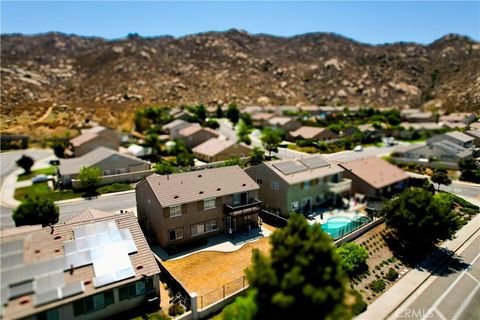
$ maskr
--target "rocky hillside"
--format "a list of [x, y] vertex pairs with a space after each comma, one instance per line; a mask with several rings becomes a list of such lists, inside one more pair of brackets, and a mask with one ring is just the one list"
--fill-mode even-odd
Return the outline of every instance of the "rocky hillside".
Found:
[[[315, 33], [286, 38], [266, 35], [252, 35], [242, 31], [233, 30], [221, 33], [211, 32], [178, 38], [168, 37], [144, 38], [133, 35], [123, 39], [113, 41], [53, 33], [34, 36], [3, 35], [1, 39], [1, 79], [2, 131], [23, 131], [25, 125], [34, 121], [52, 128], [87, 117], [112, 125], [121, 125], [131, 114], [135, 107], [147, 105], [178, 105], [196, 103], [212, 105], [234, 102], [240, 105], [263, 104], [290, 104], [353, 105], [413, 107], [439, 107], [458, 110], [480, 110], [480, 44], [468, 38], [455, 35], [448, 35], [428, 45], [401, 43], [377, 46], [366, 45], [334, 34]], [[49, 107], [51, 112], [44, 114]]]

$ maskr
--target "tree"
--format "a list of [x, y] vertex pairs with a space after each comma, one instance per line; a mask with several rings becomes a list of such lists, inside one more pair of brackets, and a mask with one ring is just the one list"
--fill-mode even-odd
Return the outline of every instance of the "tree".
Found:
[[257, 312], [257, 307], [255, 302], [256, 294], [256, 290], [248, 290], [246, 296], [240, 296], [235, 299], [234, 303], [227, 305], [224, 309], [221, 314], [221, 318], [225, 320], [249, 320], [254, 318]]
[[245, 164], [243, 160], [238, 156], [234, 156], [228, 159], [229, 160], [224, 161], [224, 166], [232, 166], [237, 165], [241, 167], [243, 167]]
[[451, 239], [462, 224], [462, 222], [458, 215], [453, 211], [451, 202], [445, 201], [441, 193], [434, 195], [428, 191], [422, 188], [410, 188], [405, 190], [398, 196], [385, 202], [381, 212], [385, 217], [386, 225], [392, 232], [396, 242], [406, 253], [412, 257], [418, 252], [418, 258], [431, 249], [440, 241]]
[[335, 248], [329, 235], [316, 225], [309, 225], [303, 216], [291, 213], [287, 226], [274, 232], [270, 238], [271, 250], [269, 258], [257, 250], [253, 250], [252, 265], [246, 272], [251, 289], [256, 290], [255, 299], [257, 310], [255, 319], [343, 319], [349, 317], [349, 313], [344, 303], [347, 292], [347, 278], [340, 265], [340, 259], [335, 252]]
[[270, 157], [272, 152], [276, 152], [278, 151], [278, 147], [280, 144], [282, 140], [281, 132], [279, 129], [269, 128], [271, 127], [267, 127], [263, 129], [261, 138], [260, 138], [264, 147], [269, 153]]
[[341, 258], [341, 265], [344, 271], [351, 275], [355, 274], [364, 267], [368, 258], [368, 251], [364, 247], [353, 242], [349, 242], [344, 244], [337, 249], [337, 253]]
[[176, 155], [176, 164], [177, 166], [186, 167], [193, 166], [194, 164], [194, 157], [188, 150], [184, 150], [182, 151]]
[[203, 125], [205, 127], [207, 127], [213, 129], [218, 129], [220, 126], [218, 122], [219, 121], [217, 121], [213, 119], [208, 119], [210, 120], [205, 121]]
[[221, 106], [219, 105], [218, 104], [216, 111], [216, 118], [219, 118], [217, 119], [223, 118], [223, 111]]
[[250, 154], [250, 164], [253, 165], [257, 165], [262, 163], [265, 159], [265, 155], [264, 150], [258, 147], [255, 147]]
[[160, 150], [160, 144], [159, 137], [157, 133], [151, 132], [146, 136], [144, 144], [145, 144], [145, 146], [152, 148], [153, 154], [158, 154]]
[[25, 225], [33, 225], [40, 224], [44, 226], [57, 223], [59, 218], [59, 209], [57, 205], [51, 200], [47, 199], [27, 199], [26, 201], [19, 205], [17, 209], [14, 210], [12, 217], [17, 227]]
[[19, 167], [23, 168], [26, 174], [28, 174], [32, 171], [31, 170], [32, 165], [33, 167], [34, 161], [31, 157], [24, 155], [22, 155], [22, 157], [16, 161], [16, 163]]
[[56, 141], [52, 143], [52, 148], [56, 157], [60, 158], [64, 158], [65, 156], [65, 151], [68, 146], [68, 142], [58, 141]]
[[95, 188], [99, 183], [100, 181], [101, 171], [99, 168], [95, 167], [82, 167], [79, 173], [78, 178], [80, 181], [83, 187], [87, 189], [89, 191], [93, 192]]
[[480, 167], [477, 163], [475, 158], [471, 157], [466, 157], [468, 158], [461, 159], [458, 164], [459, 165], [459, 169], [461, 172], [460, 180], [468, 181], [476, 183], [480, 183]]
[[245, 122], [241, 119], [238, 124], [237, 134], [238, 140], [239, 142], [243, 142], [249, 145], [251, 144], [251, 140], [249, 135], [251, 130], [250, 129]]
[[431, 179], [434, 183], [438, 184], [438, 190], [439, 190], [441, 185], [450, 185], [452, 182], [452, 180], [448, 177], [447, 172], [445, 169], [437, 169], [433, 174]]
[[170, 163], [166, 162], [158, 162], [160, 163], [156, 163], [153, 167], [154, 172], [158, 174], [163, 175], [170, 174], [174, 172], [174, 168]]
[[194, 113], [198, 122], [202, 125], [205, 121], [207, 116], [207, 112], [205, 106], [202, 104], [198, 105], [194, 108]]
[[231, 104], [228, 106], [227, 113], [227, 118], [234, 124], [236, 124], [238, 122], [240, 115], [240, 113], [236, 105], [235, 104]]

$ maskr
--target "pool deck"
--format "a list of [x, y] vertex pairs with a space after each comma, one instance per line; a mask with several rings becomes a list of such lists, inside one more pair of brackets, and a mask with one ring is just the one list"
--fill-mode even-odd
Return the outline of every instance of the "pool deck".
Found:
[[[309, 223], [314, 224], [314, 223], [323, 224], [327, 223], [328, 219], [335, 217], [343, 217], [348, 218], [353, 220], [355, 218], [364, 217], [367, 215], [364, 211], [367, 205], [363, 203], [361, 204], [357, 204], [352, 201], [349, 208], [345, 210], [343, 209], [338, 209], [323, 211], [319, 211], [315, 213], [315, 218], [313, 221], [309, 220]], [[323, 218], [322, 216], [323, 213]]]

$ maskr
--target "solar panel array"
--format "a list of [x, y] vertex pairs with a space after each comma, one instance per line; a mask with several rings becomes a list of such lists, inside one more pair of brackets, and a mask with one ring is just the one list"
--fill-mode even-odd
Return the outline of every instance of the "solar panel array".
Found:
[[0, 256], [2, 269], [1, 274], [1, 301], [2, 305], [9, 300], [28, 294], [34, 294], [34, 306], [41, 305], [84, 292], [85, 288], [82, 280], [71, 283], [65, 284], [64, 271], [86, 265], [93, 264], [95, 275], [93, 282], [95, 288], [131, 277], [136, 276], [128, 254], [138, 251], [129, 229], [118, 229], [115, 221], [111, 220], [77, 227], [73, 230], [75, 239], [63, 242], [65, 255], [30, 264], [24, 264], [23, 239], [0, 244]]
[[304, 171], [308, 169], [307, 167], [300, 163], [295, 161], [288, 161], [286, 162], [281, 162], [273, 164], [273, 166], [285, 175], [288, 175]]
[[306, 158], [300, 160], [302, 163], [310, 169], [314, 169], [324, 167], [329, 165], [329, 162], [325, 159], [321, 157], [317, 156], [312, 157]]

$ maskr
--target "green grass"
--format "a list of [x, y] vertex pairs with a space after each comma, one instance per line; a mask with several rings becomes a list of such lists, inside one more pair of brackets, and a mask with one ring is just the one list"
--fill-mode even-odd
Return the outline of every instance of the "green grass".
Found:
[[121, 183], [114, 183], [114, 184], [103, 186], [96, 189], [97, 193], [102, 194], [117, 192], [131, 190], [132, 188], [129, 184]]
[[54, 175], [55, 175], [55, 167], [52, 166], [47, 168], [35, 170], [31, 172], [28, 174], [23, 174], [19, 175], [17, 180], [20, 181], [29, 180], [35, 176], [39, 174]]
[[47, 182], [43, 182], [41, 183], [33, 184], [29, 187], [19, 188], [15, 190], [14, 198], [18, 200], [23, 202], [27, 198], [33, 198], [50, 199], [54, 201], [58, 201], [81, 197], [85, 192], [75, 192], [71, 190], [56, 191], [49, 188]]

